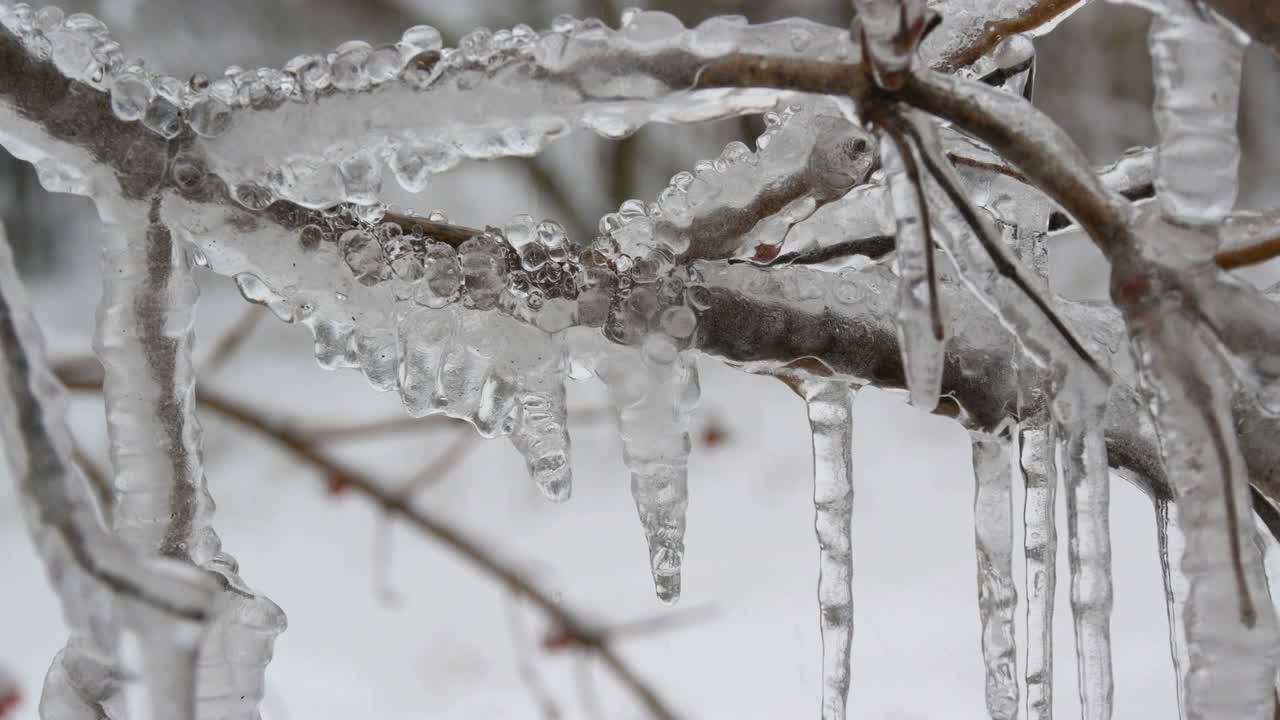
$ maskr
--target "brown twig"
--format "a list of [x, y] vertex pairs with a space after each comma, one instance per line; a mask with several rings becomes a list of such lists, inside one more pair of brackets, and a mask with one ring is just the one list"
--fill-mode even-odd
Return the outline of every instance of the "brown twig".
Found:
[[1216, 264], [1224, 270], [1231, 270], [1259, 264], [1280, 256], [1280, 235], [1261, 239], [1243, 245], [1220, 250], [1214, 257]]
[[503, 604], [508, 623], [508, 630], [514, 651], [519, 677], [546, 720], [557, 720], [564, 715], [538, 669], [536, 656], [530, 650], [528, 629], [521, 614], [518, 595], [512, 592]]
[[[516, 568], [459, 529], [419, 508], [397, 493], [389, 492], [378, 483], [358, 470], [330, 457], [315, 447], [304, 437], [267, 417], [251, 406], [207, 388], [200, 392], [198, 400], [200, 406], [271, 441], [320, 473], [323, 478], [339, 480], [349, 490], [361, 495], [385, 512], [395, 516], [458, 554], [482, 571], [523, 596], [548, 615], [556, 625], [573, 634], [577, 644], [597, 654], [618, 680], [634, 694], [656, 719], [673, 720], [676, 716], [656, 693], [614, 650], [608, 640]], [[74, 392], [101, 392], [101, 379], [87, 378], [74, 369], [59, 368], [58, 374], [68, 389]]]
[[980, 34], [969, 44], [951, 53], [935, 65], [936, 69], [949, 72], [971, 64], [990, 52], [1001, 42], [1010, 36], [1033, 30], [1050, 22], [1065, 12], [1078, 5], [1085, 0], [1041, 0], [1016, 17], [987, 23]]
[[202, 371], [206, 373], [214, 373], [224, 366], [245, 344], [265, 316], [266, 310], [262, 305], [250, 304], [242, 313], [237, 321], [229, 331], [221, 337], [205, 362]]

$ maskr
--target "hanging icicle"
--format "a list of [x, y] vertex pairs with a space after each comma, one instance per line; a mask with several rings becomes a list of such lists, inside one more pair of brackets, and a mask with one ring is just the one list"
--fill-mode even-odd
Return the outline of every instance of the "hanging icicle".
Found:
[[853, 392], [849, 386], [841, 382], [813, 380], [799, 384], [798, 391], [806, 400], [812, 437], [814, 476], [815, 527], [819, 548], [819, 573], [818, 594], [822, 648], [822, 720], [841, 720], [845, 718], [850, 682], [850, 654], [853, 629], [851, 532], [853, 492], [852, 479], [852, 408]]
[[1185, 628], [1183, 621], [1189, 587], [1187, 578], [1179, 565], [1185, 549], [1185, 539], [1179, 526], [1174, 504], [1169, 500], [1153, 499], [1157, 529], [1157, 537], [1165, 602], [1168, 616], [1170, 653], [1175, 675], [1175, 687], [1180, 719], [1185, 720], [1187, 712], [1182, 679], [1186, 670], [1190, 666]]
[[1012, 566], [1012, 499], [1010, 443], [1006, 438], [971, 430], [972, 459], [975, 479], [974, 514], [982, 653], [984, 661], [986, 706], [992, 720], [1011, 720], [1017, 716], [1019, 696], [1014, 628], [1014, 614], [1017, 604], [1017, 595]]
[[1056, 586], [1056, 554], [1057, 550], [1056, 503], [1057, 472], [1053, 454], [1054, 441], [1052, 424], [1042, 423], [1022, 429], [1020, 435], [1020, 466], [1025, 485], [1024, 516], [1024, 542], [1027, 603], [1027, 649], [1026, 654], [1027, 720], [1051, 720], [1053, 707], [1053, 622]]

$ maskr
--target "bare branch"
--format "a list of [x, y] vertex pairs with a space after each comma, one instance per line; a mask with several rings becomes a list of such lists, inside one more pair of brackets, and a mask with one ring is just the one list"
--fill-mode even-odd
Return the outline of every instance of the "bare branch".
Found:
[[249, 305], [242, 313], [237, 321], [229, 331], [221, 337], [207, 358], [202, 369], [205, 373], [214, 373], [226, 364], [244, 345], [265, 316], [265, 308], [255, 305]]

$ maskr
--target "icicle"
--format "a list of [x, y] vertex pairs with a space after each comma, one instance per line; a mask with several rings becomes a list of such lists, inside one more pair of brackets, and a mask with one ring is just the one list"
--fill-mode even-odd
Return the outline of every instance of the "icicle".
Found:
[[631, 475], [631, 490], [648, 544], [651, 569], [658, 598], [669, 605], [679, 600], [688, 499], [687, 461], [691, 446], [688, 430], [692, 411], [696, 406], [700, 393], [695, 365], [688, 353], [679, 353], [668, 337], [655, 333], [646, 340], [640, 352], [634, 347], [609, 345], [595, 361], [595, 371], [608, 386], [619, 418], [619, 429], [623, 440], [624, 460]]
[[1188, 717], [1183, 679], [1190, 665], [1184, 617], [1189, 587], [1188, 578], [1183, 572], [1180, 564], [1185, 548], [1185, 539], [1179, 526], [1174, 503], [1161, 499], [1154, 499], [1158, 545], [1166, 607], [1168, 616], [1170, 652], [1175, 676], [1176, 693], [1180, 719], [1184, 720]]
[[[127, 714], [178, 719], [191, 718], [195, 706], [190, 682], [192, 662], [174, 665], [175, 673], [131, 673], [121, 652], [121, 627], [150, 643], [162, 643], [165, 656], [191, 654], [207, 621], [215, 586], [207, 577], [186, 565], [138, 556], [103, 531], [87, 482], [71, 458], [71, 442], [65, 420], [66, 396], [45, 362], [43, 340], [30, 310], [6, 239], [0, 232], [0, 369], [0, 402], [7, 410], [0, 417], [6, 457], [18, 481], [26, 518], [34, 542], [61, 603], [72, 636], [49, 669], [40, 706], [42, 717], [118, 717]], [[137, 683], [136, 690], [121, 686], [121, 681]], [[133, 703], [126, 694], [139, 696]]]
[[986, 705], [992, 720], [1011, 720], [1017, 716], [1019, 695], [1014, 627], [1014, 614], [1017, 604], [1017, 593], [1012, 572], [1012, 492], [1009, 441], [985, 433], [973, 431], [971, 437], [975, 483], [974, 508], [982, 650], [984, 660]]
[[853, 493], [851, 448], [852, 438], [852, 390], [844, 383], [828, 381], [807, 381], [800, 384], [798, 391], [806, 399], [812, 436], [814, 472], [815, 528], [819, 547], [819, 572], [818, 593], [823, 661], [822, 720], [841, 720], [845, 719], [850, 682], [850, 649], [853, 629], [851, 531]]
[[1027, 609], [1027, 649], [1026, 654], [1027, 720], [1051, 720], [1053, 707], [1053, 621], [1056, 585], [1056, 501], [1057, 474], [1053, 454], [1052, 424], [1044, 423], [1021, 430], [1020, 438], [1020, 465], [1026, 488], [1024, 507]]
[[936, 406], [940, 392], [944, 367], [945, 338], [936, 294], [936, 274], [930, 272], [930, 255], [933, 251], [933, 231], [930, 210], [918, 185], [922, 178], [909, 176], [899, 151], [890, 141], [881, 145], [881, 157], [888, 179], [892, 206], [897, 220], [896, 237], [896, 270], [899, 276], [897, 326], [903, 364], [913, 405], [928, 412]]
[[[137, 550], [183, 560], [219, 575], [226, 585], [220, 594], [220, 613], [202, 641], [197, 681], [196, 653], [173, 653], [163, 640], [143, 637], [135, 644], [149, 675], [161, 664], [173, 672], [166, 676], [177, 685], [199, 688], [199, 718], [253, 717], [262, 698], [264, 668], [270, 659], [275, 637], [285, 628], [285, 615], [274, 603], [242, 585], [234, 558], [221, 551], [221, 542], [210, 524], [213, 508], [202, 465], [201, 430], [195, 415], [195, 374], [191, 359], [192, 325], [198, 292], [185, 246], [171, 235], [154, 210], [146, 226], [137, 230], [121, 225], [109, 234], [103, 253], [103, 293], [94, 345], [104, 369], [104, 388], [117, 500], [112, 515], [118, 534]], [[184, 658], [193, 677], [184, 678], [173, 663]]]
[[1098, 388], [1077, 394], [1076, 388], [1057, 388], [1051, 407], [1054, 425], [1056, 463], [1066, 491], [1068, 527], [1068, 559], [1071, 578], [1071, 606], [1075, 632], [1078, 679], [1083, 719], [1088, 720], [1105, 720], [1110, 717], [1113, 693], [1110, 632], [1110, 616], [1112, 608], [1112, 590], [1109, 515], [1110, 482], [1103, 431], [1105, 424], [1105, 387], [1101, 392], [1104, 404], [1097, 405]]
[[[1055, 606], [1057, 538], [1056, 513], [1057, 470], [1054, 462], [1053, 425], [1049, 418], [1048, 399], [1052, 374], [1024, 353], [1016, 358], [1018, 383], [1017, 412], [1021, 419], [1017, 440], [1020, 475], [1025, 487], [1023, 511], [1027, 634], [1025, 674], [1027, 691], [1026, 712], [1028, 720], [1048, 720], [1052, 717], [1053, 683], [1053, 619]], [[1020, 190], [1000, 181], [997, 176], [986, 183], [989, 202], [1003, 211], [1004, 221], [1017, 223], [1016, 229], [1004, 234], [1013, 236], [1013, 249], [1042, 292], [1048, 292], [1048, 256], [1043, 229], [1048, 225], [1047, 208], [1026, 190]], [[1002, 225], [1002, 230], [1011, 231], [1010, 225]]]

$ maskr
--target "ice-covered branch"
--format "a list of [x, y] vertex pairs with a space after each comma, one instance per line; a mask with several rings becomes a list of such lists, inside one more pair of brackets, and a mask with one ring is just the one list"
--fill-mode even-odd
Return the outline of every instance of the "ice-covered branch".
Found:
[[218, 597], [218, 611], [200, 646], [199, 665], [193, 652], [188, 669], [198, 698], [197, 718], [253, 717], [264, 692], [263, 674], [277, 635], [285, 628], [285, 615], [274, 603], [245, 586], [237, 574], [237, 561], [225, 552], [211, 524], [213, 509], [202, 462], [202, 432], [195, 414], [195, 374], [192, 357], [194, 315], [198, 290], [191, 272], [190, 250], [160, 221], [158, 200], [144, 222], [111, 227], [103, 249], [103, 298], [99, 307], [95, 347], [105, 372], [104, 392], [114, 474], [113, 522], [117, 534], [139, 552], [183, 560], [217, 575], [224, 582]]
[[[167, 671], [193, 661], [197, 645], [215, 610], [213, 578], [185, 564], [139, 554], [104, 532], [88, 485], [72, 459], [72, 447], [66, 424], [64, 391], [45, 363], [43, 341], [30, 310], [6, 240], [0, 237], [0, 354], [5, 370], [0, 387], [7, 410], [0, 418], [7, 456], [18, 482], [31, 535], [61, 601], [72, 637], [49, 671], [41, 704], [44, 714], [61, 717], [97, 717], [122, 713], [134, 702], [126, 699], [125, 683], [141, 683], [136, 697], [149, 707], [134, 707], [138, 713], [155, 717], [194, 718], [195, 688], [189, 677]], [[123, 632], [131, 633], [141, 647], [160, 651], [144, 655], [144, 665], [131, 665], [121, 650]]]

